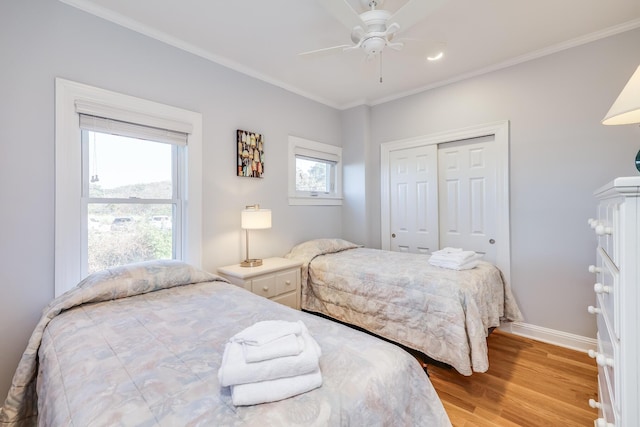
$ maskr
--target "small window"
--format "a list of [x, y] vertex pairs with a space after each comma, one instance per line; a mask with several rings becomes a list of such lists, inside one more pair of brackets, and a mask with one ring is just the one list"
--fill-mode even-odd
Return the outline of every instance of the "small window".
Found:
[[334, 146], [291, 136], [289, 136], [289, 205], [342, 205], [342, 190], [341, 179], [342, 175], [341, 148]]

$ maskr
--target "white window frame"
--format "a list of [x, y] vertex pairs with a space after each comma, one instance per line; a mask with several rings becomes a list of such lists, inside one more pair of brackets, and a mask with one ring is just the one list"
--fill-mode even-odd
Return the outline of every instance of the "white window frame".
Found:
[[82, 152], [78, 108], [86, 113], [92, 109], [96, 115], [157, 128], [164, 128], [188, 133], [188, 143], [186, 151], [186, 166], [184, 208], [184, 220], [181, 225], [183, 235], [181, 260], [201, 268], [202, 209], [202, 114], [62, 79], [56, 77], [55, 163], [55, 297], [59, 296], [76, 285], [82, 278], [82, 251], [84, 226], [82, 211]]
[[[289, 136], [288, 155], [288, 191], [289, 205], [342, 205], [342, 148], [294, 136]], [[333, 178], [334, 183], [334, 187], [332, 191], [327, 193], [296, 190], [296, 155], [328, 162], [334, 163], [334, 168], [335, 174]]]

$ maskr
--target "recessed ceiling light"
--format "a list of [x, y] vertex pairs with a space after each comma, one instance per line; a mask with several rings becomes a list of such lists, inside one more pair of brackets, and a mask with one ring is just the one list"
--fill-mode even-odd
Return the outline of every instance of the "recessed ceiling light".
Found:
[[436, 61], [442, 58], [444, 54], [442, 53], [444, 52], [439, 52], [437, 55], [433, 56], [431, 56], [427, 57], [427, 60], [432, 61]]

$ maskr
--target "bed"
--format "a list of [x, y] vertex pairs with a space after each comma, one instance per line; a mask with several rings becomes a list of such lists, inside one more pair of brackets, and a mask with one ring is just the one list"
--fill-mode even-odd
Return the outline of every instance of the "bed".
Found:
[[302, 261], [302, 309], [320, 314], [353, 325], [422, 353], [437, 361], [448, 364], [464, 375], [470, 375], [474, 372], [485, 372], [489, 366], [486, 338], [490, 330], [500, 325], [500, 321], [516, 321], [523, 319], [509, 286], [496, 266], [482, 261], [473, 269], [458, 271], [429, 265], [427, 255], [393, 252], [363, 247], [341, 239], [316, 239], [296, 245], [285, 257]]
[[[7, 398], [0, 412], [0, 425], [94, 426], [119, 425], [222, 425], [226, 426], [255, 425], [263, 426], [412, 425], [446, 426], [450, 424], [441, 402], [417, 360], [396, 346], [326, 319], [285, 307], [230, 284], [221, 278], [177, 261], [155, 261], [106, 270], [92, 275], [46, 307], [20, 362]], [[220, 387], [217, 375], [225, 344], [233, 334], [259, 321], [274, 319], [303, 322], [322, 349], [320, 360], [322, 386], [306, 393], [275, 402], [249, 406], [233, 406], [227, 387]]]

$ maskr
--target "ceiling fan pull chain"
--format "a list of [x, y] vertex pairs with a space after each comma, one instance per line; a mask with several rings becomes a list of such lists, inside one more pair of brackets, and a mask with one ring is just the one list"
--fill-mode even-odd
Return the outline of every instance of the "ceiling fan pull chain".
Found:
[[381, 83], [383, 82], [382, 73], [382, 52], [379, 53], [380, 67], [380, 74], [379, 83]]

